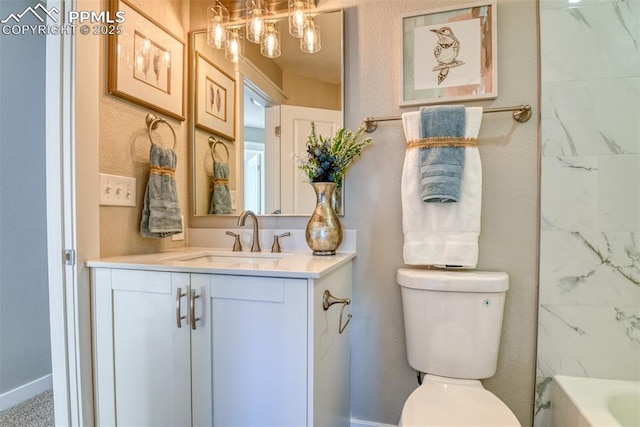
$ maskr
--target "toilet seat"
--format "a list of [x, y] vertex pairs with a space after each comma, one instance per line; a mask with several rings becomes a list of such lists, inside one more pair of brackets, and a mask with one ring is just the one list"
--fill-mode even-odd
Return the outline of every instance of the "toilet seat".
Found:
[[488, 426], [495, 427], [499, 426], [520, 427], [518, 420], [508, 407], [492, 393], [483, 388], [431, 381], [426, 381], [412, 393], [405, 402], [399, 426], [404, 427], [451, 426]]

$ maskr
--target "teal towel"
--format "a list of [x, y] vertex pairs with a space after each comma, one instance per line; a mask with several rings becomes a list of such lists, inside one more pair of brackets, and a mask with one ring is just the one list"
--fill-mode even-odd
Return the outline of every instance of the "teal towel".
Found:
[[142, 236], [152, 238], [164, 238], [182, 232], [182, 223], [177, 193], [175, 174], [177, 159], [175, 152], [171, 149], [165, 149], [158, 145], [152, 143], [150, 154], [150, 173], [144, 197], [140, 231]]
[[[420, 148], [420, 192], [423, 202], [430, 202], [451, 203], [459, 200], [465, 151], [464, 147], [436, 147], [432, 148]], [[420, 107], [421, 125], [421, 138], [452, 137], [464, 137], [466, 124], [465, 115], [465, 106], [452, 106]]]
[[232, 214], [231, 197], [228, 183], [229, 173], [229, 167], [228, 163], [213, 162], [213, 167], [212, 192], [209, 210], [209, 214]]

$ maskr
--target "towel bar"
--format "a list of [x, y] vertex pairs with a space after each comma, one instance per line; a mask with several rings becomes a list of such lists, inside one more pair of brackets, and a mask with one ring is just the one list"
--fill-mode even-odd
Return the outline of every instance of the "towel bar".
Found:
[[[530, 104], [524, 104], [519, 106], [507, 107], [502, 107], [486, 109], [482, 113], [490, 113], [512, 111], [514, 120], [520, 123], [525, 123], [530, 119], [532, 114]], [[371, 133], [377, 129], [377, 122], [402, 120], [402, 116], [389, 116], [387, 117], [381, 117], [377, 118], [371, 117], [366, 117], [363, 121], [366, 132]]]
[[151, 131], [157, 129], [160, 123], [164, 123], [168, 126], [172, 133], [174, 141], [173, 146], [173, 150], [175, 151], [177, 144], [177, 140], [175, 132], [172, 126], [163, 118], [155, 115], [151, 113], [148, 113], [145, 120], [148, 128], [148, 135], [149, 139], [152, 144], [154, 143], [152, 138]]
[[227, 156], [226, 160], [227, 164], [230, 156], [229, 151], [225, 143], [222, 141], [211, 135], [208, 139], [208, 143], [210, 148], [211, 153], [211, 157], [214, 162], [216, 161], [214, 157], [214, 153], [215, 149], [218, 144], [221, 144], [225, 151]]

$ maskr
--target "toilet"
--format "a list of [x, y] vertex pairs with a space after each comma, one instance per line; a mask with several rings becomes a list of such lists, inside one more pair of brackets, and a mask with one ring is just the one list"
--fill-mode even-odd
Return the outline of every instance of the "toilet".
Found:
[[397, 271], [397, 280], [401, 288], [408, 361], [411, 367], [425, 375], [420, 386], [411, 393], [403, 407], [399, 427], [453, 426], [499, 426], [520, 427], [518, 420], [509, 408], [499, 399], [483, 387], [479, 380], [491, 377], [496, 372], [505, 297], [509, 283], [507, 274], [503, 272], [455, 271], [402, 268]]

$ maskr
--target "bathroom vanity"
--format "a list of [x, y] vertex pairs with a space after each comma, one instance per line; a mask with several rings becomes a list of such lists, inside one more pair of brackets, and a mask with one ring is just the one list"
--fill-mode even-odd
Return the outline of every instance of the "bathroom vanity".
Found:
[[[314, 257], [310, 253], [258, 254], [189, 248], [183, 250], [158, 254], [120, 257], [87, 262], [92, 271], [92, 287], [96, 425], [246, 426], [349, 426], [350, 413], [349, 330], [351, 288], [353, 252], [329, 257]], [[333, 304], [325, 309], [324, 299]], [[325, 296], [327, 290], [334, 298]]]

